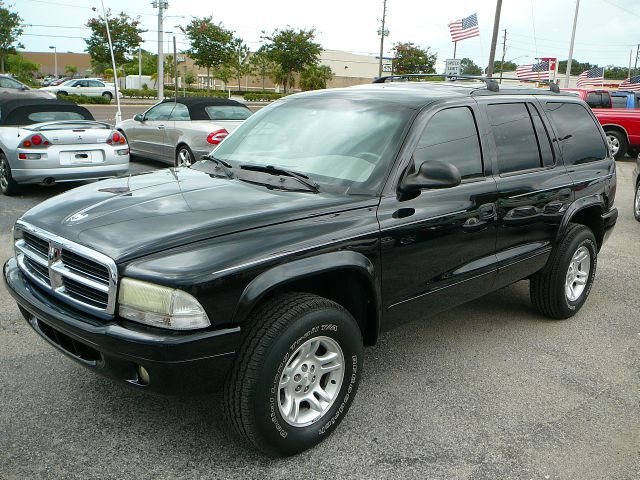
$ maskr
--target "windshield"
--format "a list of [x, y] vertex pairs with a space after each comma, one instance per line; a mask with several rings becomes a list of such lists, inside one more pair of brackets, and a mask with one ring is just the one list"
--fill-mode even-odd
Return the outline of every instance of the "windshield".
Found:
[[263, 109], [251, 117], [213, 151], [215, 157], [228, 162], [235, 167], [242, 165], [270, 166], [294, 171], [305, 175], [315, 182], [336, 187], [345, 193], [375, 193], [381, 184], [399, 146], [405, 129], [414, 112], [408, 107], [366, 99], [352, 99], [322, 96], [286, 100]]

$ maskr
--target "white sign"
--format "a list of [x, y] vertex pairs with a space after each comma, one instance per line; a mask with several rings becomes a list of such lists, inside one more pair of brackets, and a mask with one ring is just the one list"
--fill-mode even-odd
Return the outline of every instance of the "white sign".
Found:
[[392, 65], [389, 63], [382, 65], [382, 71], [385, 72], [389, 73], [392, 72]]
[[461, 74], [461, 60], [459, 59], [446, 59], [445, 71], [445, 75], [451, 75], [455, 76]]

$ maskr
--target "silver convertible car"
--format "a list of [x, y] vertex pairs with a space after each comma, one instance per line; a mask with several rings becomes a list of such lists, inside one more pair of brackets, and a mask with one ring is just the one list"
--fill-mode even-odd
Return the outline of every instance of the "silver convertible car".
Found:
[[50, 185], [57, 182], [104, 178], [126, 173], [129, 168], [129, 149], [125, 138], [108, 124], [96, 121], [87, 109], [70, 102], [55, 99], [23, 98], [0, 101], [0, 189], [5, 196], [19, 193], [21, 184], [41, 184]]
[[208, 154], [230, 133], [252, 114], [251, 110], [243, 104], [233, 100], [210, 97], [179, 97], [175, 99], [167, 99], [153, 106], [143, 114], [139, 114], [116, 125], [116, 129], [126, 135], [131, 151], [131, 155], [166, 162], [176, 166], [190, 165], [204, 155]]

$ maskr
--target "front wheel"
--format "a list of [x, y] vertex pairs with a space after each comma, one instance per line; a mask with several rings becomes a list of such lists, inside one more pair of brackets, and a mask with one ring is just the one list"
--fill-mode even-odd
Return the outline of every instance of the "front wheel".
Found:
[[279, 455], [291, 455], [304, 451], [325, 439], [340, 423], [349, 409], [357, 390], [362, 370], [362, 336], [358, 326], [350, 313], [337, 303], [315, 295], [300, 293], [289, 293], [270, 300], [254, 311], [248, 321], [247, 333], [239, 350], [237, 362], [227, 380], [223, 392], [223, 402], [226, 418], [236, 432], [265, 453]]
[[113, 95], [112, 94], [108, 92], [105, 92], [101, 95], [110, 102], [112, 101]]
[[178, 149], [176, 153], [175, 164], [176, 167], [188, 167], [192, 165], [195, 161], [194, 155], [190, 148], [185, 145], [181, 145]]
[[558, 319], [566, 319], [578, 312], [585, 302], [591, 289], [596, 271], [598, 250], [595, 238], [591, 230], [583, 225], [571, 224], [562, 240], [555, 246], [545, 267], [530, 278], [530, 294], [532, 302], [538, 311], [549, 318]]

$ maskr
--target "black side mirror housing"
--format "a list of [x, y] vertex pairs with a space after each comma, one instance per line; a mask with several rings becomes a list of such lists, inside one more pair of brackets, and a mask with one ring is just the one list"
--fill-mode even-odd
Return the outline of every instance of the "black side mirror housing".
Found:
[[402, 194], [409, 194], [424, 189], [438, 189], [455, 187], [461, 183], [461, 175], [457, 167], [449, 163], [433, 161], [425, 161], [420, 166], [418, 171], [405, 177], [400, 186], [400, 190]]
[[133, 118], [133, 120], [140, 122], [144, 121], [144, 118], [142, 114], [135, 114]]

